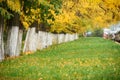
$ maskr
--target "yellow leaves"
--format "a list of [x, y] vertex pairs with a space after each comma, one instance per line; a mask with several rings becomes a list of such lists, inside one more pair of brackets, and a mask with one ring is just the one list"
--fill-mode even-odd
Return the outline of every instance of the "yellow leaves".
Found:
[[57, 16], [56, 17], [56, 21], [63, 22], [64, 23], [68, 23], [72, 22], [75, 17], [75, 15], [74, 14], [69, 12], [69, 14], [65, 11], [63, 11], [63, 13]]
[[87, 2], [85, 2], [82, 4], [84, 8], [88, 8], [90, 4]]
[[103, 21], [102, 17], [100, 16], [96, 16], [98, 17], [95, 17], [94, 21], [98, 23]]
[[[98, 67], [102, 65], [101, 61], [97, 58], [94, 59], [92, 59], [80, 60], [79, 63], [81, 67], [87, 67], [94, 66], [99, 66]], [[99, 64], [100, 65], [98, 65], [98, 64]]]
[[41, 12], [40, 11], [39, 7], [38, 9], [36, 9], [37, 12]]
[[54, 26], [53, 24], [50, 31], [52, 32], [56, 32], [59, 33], [63, 31], [64, 31], [66, 26], [63, 24], [55, 22]]
[[101, 67], [102, 69], [102, 66], [107, 66], [103, 64], [105, 63], [103, 62], [101, 62], [101, 60], [97, 58], [91, 59], [87, 59], [89, 58], [84, 59], [76, 58], [77, 59], [72, 59], [68, 60], [64, 61], [66, 60], [61, 60], [61, 62], [59, 62], [59, 67], [63, 68], [67, 66], [78, 67], [78, 66], [81, 67], [85, 67], [83, 68], [88, 67]]
[[117, 0], [105, 0], [103, 1], [109, 4], [113, 3]]
[[49, 24], [53, 24], [54, 23], [51, 19], [47, 19], [47, 21]]
[[31, 12], [34, 13], [35, 13], [35, 9], [31, 9]]
[[23, 15], [25, 14], [21, 12], [20, 16], [21, 14], [20, 19], [23, 25], [27, 30], [33, 21], [30, 16]]
[[26, 22], [22, 22], [22, 23], [27, 30], [29, 28], [29, 24]]
[[79, 29], [77, 29], [81, 31], [77, 31], [82, 34], [83, 33], [88, 29], [86, 27], [82, 27]]
[[[107, 26], [105, 25], [103, 24], [109, 24], [107, 23], [111, 24], [109, 23], [114, 22], [115, 19], [113, 19], [113, 16], [117, 16], [119, 9], [117, 7], [119, 3], [116, 3], [120, 1], [116, 0], [81, 0], [79, 4], [80, 4], [80, 6], [78, 5], [79, 6], [78, 9], [83, 16], [87, 18], [85, 19], [92, 18], [90, 19], [95, 25], [98, 24], [100, 25], [98, 26]], [[117, 21], [120, 20], [118, 19], [115, 17]]]
[[37, 20], [40, 25], [41, 20], [39, 19], [37, 19]]
[[37, 21], [39, 24], [41, 22], [40, 17], [41, 19], [40, 14], [41, 10], [39, 8], [35, 9], [31, 8], [30, 10], [28, 9], [27, 8], [26, 13], [28, 13], [30, 11], [29, 15], [24, 14], [24, 12], [21, 12], [20, 17], [20, 19], [23, 25], [27, 30], [31, 24], [35, 21]]
[[31, 16], [31, 17], [33, 20], [36, 19], [35, 16]]
[[20, 0], [7, 0], [7, 4], [10, 9], [14, 11], [19, 13], [21, 8]]
[[82, 9], [78, 9], [80, 10], [82, 14], [88, 14], [87, 10], [83, 8], [80, 8]]
[[50, 11], [53, 16], [56, 16], [55, 11], [51, 9], [47, 10]]
[[68, 1], [66, 5], [69, 7], [71, 7], [75, 4], [71, 1], [69, 1], [69, 3]]
[[[73, 28], [73, 31], [79, 31], [83, 32], [88, 26], [90, 21], [88, 20], [91, 20], [91, 25], [94, 26], [98, 25], [104, 27], [102, 26], [107, 26], [104, 24], [106, 24], [120, 20], [119, 16], [120, 12], [120, 1], [118, 0], [61, 0], [63, 1], [62, 5], [62, 9], [58, 11], [61, 11], [61, 14], [56, 14], [58, 9], [55, 9], [58, 7], [53, 4], [50, 4], [50, 1], [42, 0], [38, 0], [38, 2], [35, 7], [36, 7], [36, 9], [34, 9], [34, 6], [29, 7], [31, 8], [26, 7], [28, 8], [25, 7], [25, 15], [21, 10], [22, 10], [24, 6], [20, 3], [22, 1], [18, 0], [7, 0], [6, 1], [7, 1], [7, 7], [11, 10], [18, 13], [19, 11], [20, 13], [21, 19], [20, 19], [25, 27], [28, 28], [30, 24], [34, 22], [34, 21], [38, 21], [39, 24], [42, 21], [44, 21], [51, 25], [52, 24], [53, 24], [51, 28], [52, 31], [58, 30], [58, 32], [63, 31], [61, 32], [65, 32], [70, 29], [70, 32]], [[83, 19], [87, 19], [85, 20], [89, 22], [83, 23], [82, 21]], [[37, 5], [40, 6], [44, 7], [43, 8], [38, 7], [37, 9]], [[4, 1], [6, 0], [4, 0], [0, 0], [0, 2]], [[55, 21], [51, 21], [53, 20], [54, 17]], [[24, 4], [24, 0], [22, 3]], [[28, 15], [30, 16], [26, 15], [26, 14], [30, 14]], [[43, 9], [42, 13], [41, 11]], [[76, 13], [79, 12], [78, 14]], [[50, 19], [51, 17], [52, 19]], [[79, 18], [81, 19], [78, 19]]]
[[29, 51], [24, 54], [28, 55], [34, 53], [30, 51]]
[[32, 8], [30, 9], [31, 13], [29, 13], [35, 16], [39, 15], [41, 11], [39, 8], [35, 9]]
[[76, 18], [74, 14], [75, 13], [69, 12], [69, 13], [64, 10], [63, 9], [62, 14], [56, 15], [55, 18], [54, 24], [52, 25], [51, 30], [53, 33], [54, 31], [58, 33], [62, 32], [66, 32], [66, 29], [69, 27], [67, 26], [73, 24], [75, 18]]

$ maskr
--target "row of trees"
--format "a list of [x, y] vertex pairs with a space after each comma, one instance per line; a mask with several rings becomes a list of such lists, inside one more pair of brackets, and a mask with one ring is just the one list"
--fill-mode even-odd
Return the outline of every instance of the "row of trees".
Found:
[[[0, 0], [0, 13], [2, 17], [4, 17], [5, 20], [8, 20], [7, 24], [10, 26], [11, 25], [17, 25], [25, 27], [27, 29], [31, 26], [37, 26], [37, 29], [42, 30], [59, 33], [61, 32], [66, 33], [71, 32], [75, 33], [76, 32], [81, 32], [85, 30], [87, 28], [101, 27], [105, 27], [109, 25], [109, 24], [116, 23], [114, 22], [119, 21], [120, 17], [119, 12], [120, 14], [120, 2], [117, 0], [78, 0], [39, 0]], [[43, 27], [40, 27], [41, 26]]]
[[[58, 19], [56, 19], [55, 25], [56, 27], [60, 25], [58, 24], [62, 24], [61, 26], [66, 33], [68, 31], [65, 31], [67, 27], [68, 30], [81, 33], [82, 32], [83, 32], [87, 29], [95, 29], [99, 27], [101, 28], [109, 26], [111, 24], [115, 23], [120, 20], [120, 2], [117, 0], [66, 0], [68, 1], [64, 0], [63, 1], [62, 9], [62, 14], [58, 15]], [[66, 27], [66, 28], [63, 28], [62, 25]], [[54, 27], [52, 27], [53, 29], [54, 29]], [[57, 28], [55, 28], [55, 29], [59, 29]]]
[[[7, 56], [18, 56], [18, 55], [20, 52], [22, 41], [22, 37], [24, 28], [27, 29], [32, 26], [33, 27], [37, 27], [38, 30], [46, 30], [48, 29], [44, 27], [47, 27], [51, 24], [48, 24], [47, 20], [50, 19], [54, 18], [50, 10], [52, 10], [56, 11], [56, 15], [58, 12], [59, 7], [60, 9], [61, 0], [58, 0], [56, 4], [56, 1], [54, 0], [49, 1], [47, 0], [16, 0], [0, 0], [0, 59], [1, 61], [4, 57], [4, 53]], [[39, 26], [41, 23], [42, 27], [40, 28]], [[6, 34], [8, 35], [5, 35]], [[5, 43], [5, 46], [4, 45]], [[5, 51], [4, 49], [5, 48]]]
[[[3, 54], [5, 53], [6, 55], [11, 56], [14, 54], [19, 53], [19, 47], [21, 47], [22, 40], [23, 30], [26, 30], [31, 27], [36, 27], [37, 31], [40, 30], [46, 31], [54, 33], [82, 33], [86, 31], [88, 29], [96, 29], [96, 27], [100, 27], [102, 28], [107, 26], [110, 24], [114, 23], [120, 19], [120, 4], [119, 0], [75, 0], [0, 0], [0, 56], [4, 56]], [[6, 50], [4, 52], [4, 46]], [[0, 58], [4, 58], [2, 57], [0, 57]], [[3, 45], [5, 44], [6, 46]]]

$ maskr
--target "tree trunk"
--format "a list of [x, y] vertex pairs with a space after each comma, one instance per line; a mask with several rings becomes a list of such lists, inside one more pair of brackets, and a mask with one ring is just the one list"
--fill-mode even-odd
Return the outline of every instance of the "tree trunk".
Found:
[[9, 30], [8, 34], [9, 32], [8, 36], [7, 41], [8, 39], [7, 43], [7, 47], [6, 54], [11, 57], [17, 56], [16, 55], [17, 47], [18, 41], [18, 37], [19, 27], [17, 26], [11, 26], [13, 27]]
[[64, 34], [58, 34], [58, 44], [65, 42], [64, 41]]
[[0, 63], [4, 58], [4, 48], [3, 37], [3, 33], [4, 21], [3, 17], [0, 15]]
[[42, 42], [42, 31], [39, 31], [37, 37], [37, 48], [38, 50], [42, 50], [43, 49]]
[[22, 42], [22, 40], [23, 30], [19, 30], [18, 39], [17, 44], [16, 55], [14, 56], [19, 56], [21, 52]]
[[42, 47], [45, 48], [47, 47], [47, 32], [42, 32], [42, 38], [41, 36], [42, 40]]
[[79, 38], [77, 32], [75, 35], [75, 39], [78, 39]]
[[74, 41], [74, 34], [71, 34], [71, 40]]
[[65, 42], [68, 42], [69, 40], [69, 34], [65, 34]]
[[52, 34], [51, 33], [43, 32], [44, 31], [39, 31], [37, 41], [38, 41], [37, 46], [38, 49], [40, 50], [49, 46], [52, 45]]
[[30, 27], [27, 31], [27, 34], [25, 39], [23, 51], [24, 53], [28, 51], [29, 50], [28, 45], [29, 47], [28, 43], [29, 45], [29, 39], [30, 31]]
[[29, 38], [29, 51], [33, 52], [36, 51], [37, 47], [36, 45], [37, 33], [35, 32], [35, 28], [31, 28]]
[[29, 29], [28, 30], [26, 38], [24, 47], [23, 52], [33, 52], [37, 50], [37, 40], [36, 42], [37, 38], [37, 33], [35, 32], [35, 28], [34, 27]]
[[72, 38], [72, 34], [69, 35], [69, 40], [72, 41], [73, 39]]
[[68, 41], [71, 41], [71, 37], [70, 39], [71, 35], [72, 34], [68, 34]]
[[52, 34], [52, 44], [58, 44], [58, 34]]
[[[19, 34], [19, 21], [20, 23], [19, 18], [19, 14], [15, 13], [14, 12], [14, 17], [9, 20], [8, 21], [8, 28], [9, 28], [7, 41], [6, 54], [11, 57], [17, 56], [20, 54], [17, 52], [21, 52], [17, 50], [21, 50], [19, 49], [17, 49], [21, 47], [18, 45], [22, 42], [18, 40], [20, 40], [19, 37], [20, 39]], [[18, 47], [18, 46], [19, 46], [19, 47]]]
[[51, 33], [47, 33], [47, 40], [46, 41], [47, 47], [51, 45], [52, 45], [52, 34]]

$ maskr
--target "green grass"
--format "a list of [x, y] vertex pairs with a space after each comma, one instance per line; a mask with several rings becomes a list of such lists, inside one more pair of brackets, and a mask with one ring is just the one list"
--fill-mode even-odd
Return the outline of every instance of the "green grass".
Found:
[[61, 44], [59, 45], [55, 45], [41, 51], [38, 51], [33, 54], [21, 56], [19, 58], [13, 59], [9, 59], [4, 61], [0, 63], [0, 80], [120, 80], [120, 45], [117, 44], [112, 41], [108, 40], [105, 40], [101, 38], [81, 38], [78, 40], [66, 43]]

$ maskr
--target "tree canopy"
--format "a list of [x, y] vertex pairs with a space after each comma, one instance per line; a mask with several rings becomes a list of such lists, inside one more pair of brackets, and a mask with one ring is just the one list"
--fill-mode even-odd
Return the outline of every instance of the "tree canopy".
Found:
[[0, 0], [0, 15], [4, 16], [4, 18], [9, 19], [12, 17], [14, 17], [14, 13], [15, 13], [19, 14], [21, 23], [22, 23], [25, 28], [28, 29], [32, 23], [36, 22], [39, 24], [40, 24], [42, 23], [46, 25], [43, 27], [49, 27], [49, 31], [51, 32], [60, 33], [81, 33], [85, 31], [87, 29], [93, 29], [97, 27], [99, 27], [101, 28], [109, 26], [111, 24], [115, 23], [120, 20], [120, 4], [119, 0]]

